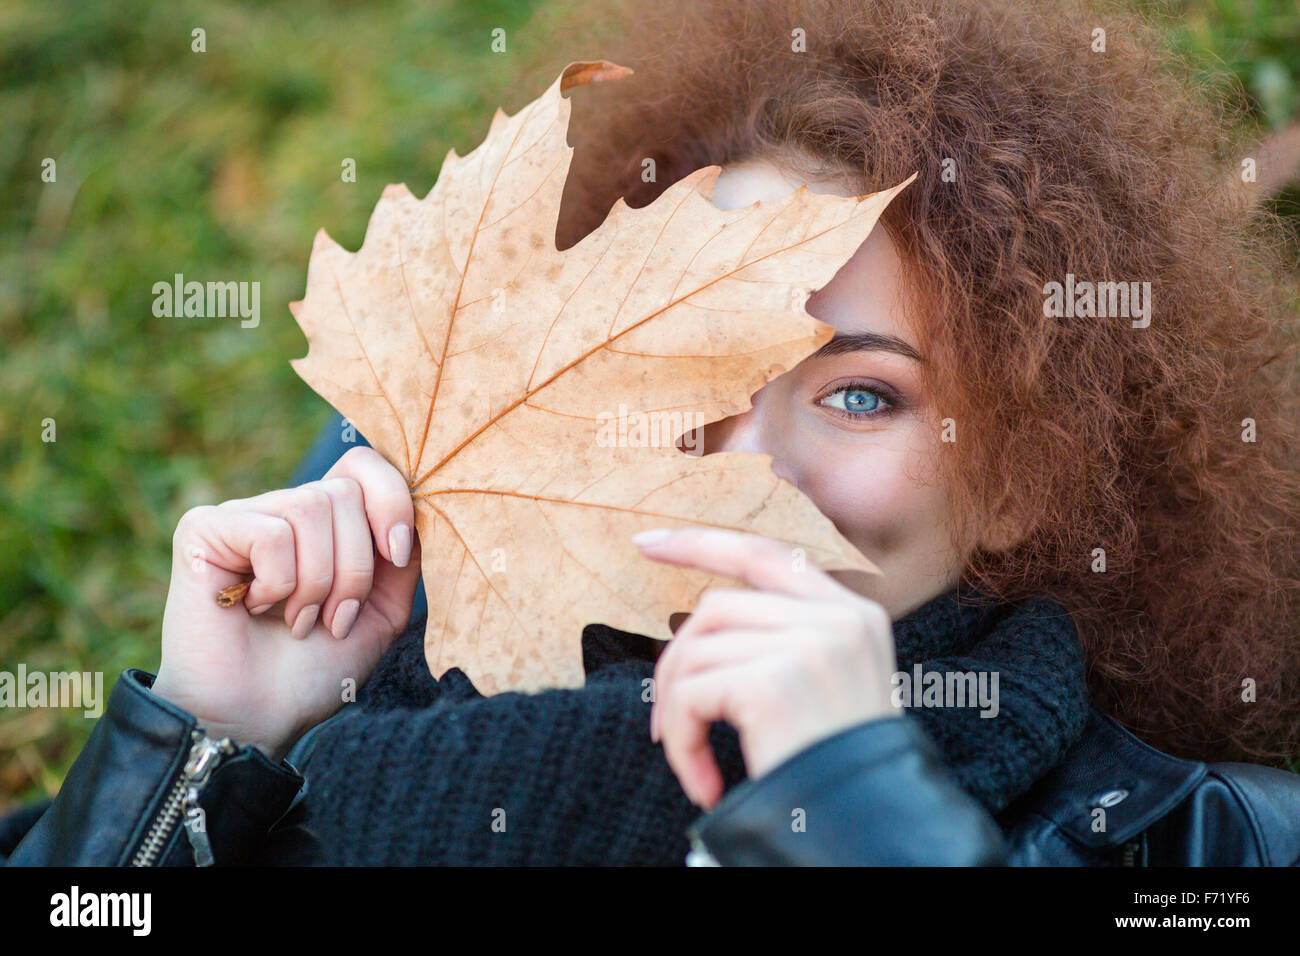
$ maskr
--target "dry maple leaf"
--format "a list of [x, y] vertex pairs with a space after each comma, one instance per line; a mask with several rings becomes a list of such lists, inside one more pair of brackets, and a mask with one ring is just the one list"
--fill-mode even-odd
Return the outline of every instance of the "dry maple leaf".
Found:
[[607, 61], [571, 63], [543, 95], [511, 117], [498, 108], [485, 141], [464, 158], [449, 150], [436, 184], [423, 200], [400, 185], [388, 186], [374, 209], [362, 247], [351, 254], [319, 232], [310, 258], [306, 295], [290, 307], [309, 341], [309, 354], [290, 363], [302, 378], [353, 422], [377, 450], [406, 475], [413, 494], [429, 613], [424, 648], [434, 677], [458, 666], [482, 693], [583, 685], [581, 630], [592, 622], [668, 640], [670, 614], [693, 609], [702, 590], [730, 580], [648, 560], [628, 539], [650, 527], [712, 526], [766, 535], [787, 543], [817, 567], [879, 572], [796, 487], [772, 474], [770, 454], [685, 455], [672, 439], [624, 448], [598, 439], [612, 414], [701, 413], [680, 431], [747, 410], [752, 393], [827, 342], [835, 330], [802, 310], [807, 293], [826, 284], [864, 241], [890, 199], [908, 183], [860, 199], [818, 195], [803, 187], [786, 197], [723, 212], [710, 201], [719, 166], [703, 168], [672, 185], [652, 205], [632, 210], [619, 198], [602, 225], [569, 250], [557, 251], [553, 238], [572, 151], [565, 140], [571, 106], [561, 90], [631, 72]]

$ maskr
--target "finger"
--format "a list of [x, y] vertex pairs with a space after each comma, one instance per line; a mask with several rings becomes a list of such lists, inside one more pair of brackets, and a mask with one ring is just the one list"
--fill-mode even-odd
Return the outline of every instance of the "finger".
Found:
[[373, 586], [375, 545], [366, 513], [362, 486], [352, 478], [339, 476], [322, 479], [321, 486], [332, 503], [332, 530], [334, 542], [332, 587], [321, 609], [321, 618], [336, 639], [346, 638], [354, 626]]
[[[421, 551], [418, 535], [414, 542], [410, 561], [407, 567], [401, 568], [382, 560], [377, 561], [371, 590], [351, 634], [351, 639], [355, 639], [366, 621], [372, 621], [377, 635], [383, 640], [403, 633], [408, 628], [414, 595], [421, 573]], [[369, 615], [367, 611], [374, 611], [374, 616]]]
[[766, 591], [758, 591], [741, 588], [711, 587], [702, 593], [694, 608], [674, 634], [673, 643], [692, 637], [730, 628], [751, 628], [763, 630], [775, 630], [806, 623], [829, 605], [827, 601], [814, 601]]
[[[297, 564], [293, 528], [283, 518], [258, 512], [223, 509], [217, 506], [203, 506], [187, 510], [178, 523], [173, 538], [173, 567], [199, 569], [211, 566], [227, 572], [245, 574], [251, 571], [255, 577], [244, 600], [246, 609], [272, 605], [292, 594], [297, 582]], [[213, 583], [213, 593], [229, 582], [219, 577]]]
[[686, 676], [720, 666], [731, 666], [750, 660], [789, 650], [800, 635], [786, 631], [772, 631], [736, 629], [707, 634], [707, 641], [699, 638], [684, 642], [676, 637], [658, 658], [654, 673], [656, 701], [651, 710], [651, 738], [658, 740], [662, 731], [661, 716], [657, 701], [661, 693]]
[[[407, 568], [400, 568], [383, 561], [377, 562], [373, 584], [368, 598], [361, 606], [355, 623], [348, 634], [347, 641], [358, 645], [349, 652], [364, 660], [378, 661], [400, 635], [407, 631], [410, 620], [412, 601], [420, 569], [419, 559], [420, 547], [418, 537], [415, 542], [412, 559]], [[368, 675], [368, 671], [356, 677], [361, 682]]]
[[662, 740], [666, 758], [691, 800], [705, 809], [711, 808], [723, 794], [724, 782], [708, 740], [709, 727], [714, 721], [728, 720], [733, 710], [733, 698], [737, 691], [743, 691], [755, 667], [752, 661], [745, 665], [712, 669], [674, 682], [659, 698], [657, 706], [662, 708]]
[[361, 486], [366, 517], [378, 551], [384, 560], [401, 567], [408, 565], [413, 544], [415, 521], [413, 504], [408, 483], [403, 474], [371, 447], [361, 446], [348, 451], [329, 469], [323, 480], [339, 477], [350, 478]]
[[824, 598], [838, 597], [850, 592], [824, 572], [803, 560], [796, 565], [792, 549], [785, 544], [764, 536], [723, 529], [690, 527], [673, 530], [665, 537], [649, 542], [637, 544], [645, 556], [674, 565], [692, 567], [732, 578], [758, 590], [766, 590], [797, 597]]
[[[333, 501], [320, 482], [312, 482], [294, 488], [280, 489], [247, 499], [234, 499], [217, 506], [228, 511], [255, 512], [282, 518], [290, 524], [294, 532], [297, 585], [285, 604], [284, 619], [294, 637], [302, 639], [319, 618], [321, 609], [334, 584], [335, 555]], [[256, 577], [249, 591], [251, 595], [259, 590]], [[258, 596], [249, 602], [255, 608], [263, 602]]]

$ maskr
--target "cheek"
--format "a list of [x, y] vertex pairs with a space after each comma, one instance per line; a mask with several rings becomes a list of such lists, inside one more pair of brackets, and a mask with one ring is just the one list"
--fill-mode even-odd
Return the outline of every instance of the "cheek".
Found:
[[935, 451], [919, 444], [916, 435], [906, 429], [868, 439], [859, 435], [857, 440], [821, 450], [815, 470], [805, 474], [804, 490], [846, 538], [877, 563], [917, 556], [923, 551], [935, 560], [949, 545], [946, 535], [946, 504], [932, 464]]

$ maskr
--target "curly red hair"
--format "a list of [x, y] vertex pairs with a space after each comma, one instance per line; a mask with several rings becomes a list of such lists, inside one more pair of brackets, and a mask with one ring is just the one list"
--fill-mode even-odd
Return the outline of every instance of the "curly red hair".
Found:
[[[964, 581], [1004, 601], [1041, 593], [1061, 601], [1080, 628], [1095, 703], [1161, 749], [1194, 758], [1277, 760], [1293, 754], [1300, 736], [1300, 517], [1294, 373], [1295, 315], [1281, 224], [1223, 183], [1248, 153], [1238, 103], [1226, 105], [1192, 80], [1192, 67], [1162, 51], [1162, 25], [1112, 6], [927, 0], [754, 0], [738, 3], [584, 1], [533, 33], [552, 69], [526, 67], [551, 76], [568, 60], [605, 58], [634, 68], [632, 78], [575, 91], [569, 141], [576, 147], [556, 242], [566, 249], [599, 224], [618, 196], [639, 208], [692, 170], [795, 147], [856, 174], [861, 194], [919, 177], [890, 204], [881, 221], [899, 245], [921, 308], [917, 328], [934, 405], [959, 428], [942, 461], [957, 514], [973, 516], [953, 536], [964, 543], [978, 517], [1011, 511], [1025, 536], [1002, 553], [974, 551]], [[1153, 313], [1146, 329], [1123, 318], [1050, 318], [1044, 315], [1045, 283], [1087, 280], [1150, 282]], [[656, 159], [657, 182], [641, 180], [645, 157]]]

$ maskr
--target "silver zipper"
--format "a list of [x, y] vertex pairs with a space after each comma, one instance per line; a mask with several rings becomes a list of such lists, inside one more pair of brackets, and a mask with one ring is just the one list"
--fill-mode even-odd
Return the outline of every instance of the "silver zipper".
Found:
[[[158, 857], [170, 839], [183, 813], [186, 820], [198, 807], [198, 796], [222, 758], [237, 752], [229, 737], [215, 740], [196, 728], [191, 734], [192, 745], [189, 756], [181, 775], [173, 785], [158, 814], [154, 819], [145, 838], [132, 858], [131, 866], [146, 867], [155, 865]], [[185, 828], [193, 850], [196, 866], [209, 866], [214, 862], [205, 826], [187, 826]]]

